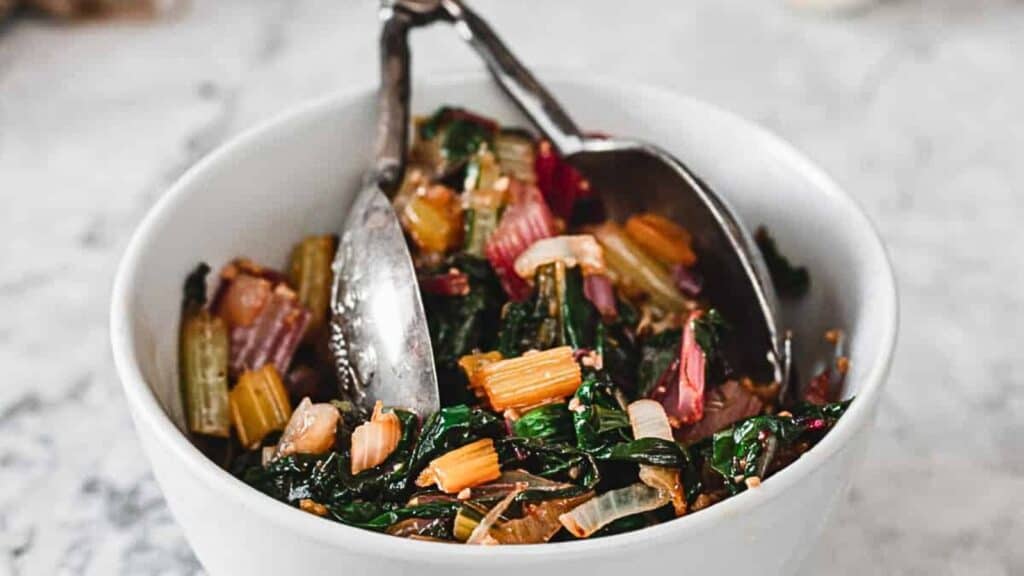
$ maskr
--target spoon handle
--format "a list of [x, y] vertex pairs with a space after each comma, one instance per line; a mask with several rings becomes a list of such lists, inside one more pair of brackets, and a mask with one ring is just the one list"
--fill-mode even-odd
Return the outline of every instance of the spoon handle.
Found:
[[563, 108], [551, 94], [509, 49], [488, 24], [460, 0], [440, 0], [442, 6], [454, 23], [459, 33], [482, 57], [497, 82], [548, 139], [560, 154], [567, 156], [583, 149], [583, 134]]
[[410, 54], [408, 40], [408, 31], [413, 25], [412, 15], [385, 5], [380, 12], [383, 23], [380, 38], [381, 68], [377, 107], [376, 162], [376, 177], [379, 188], [391, 197], [401, 185], [405, 166], [405, 148], [408, 137], [410, 109]]

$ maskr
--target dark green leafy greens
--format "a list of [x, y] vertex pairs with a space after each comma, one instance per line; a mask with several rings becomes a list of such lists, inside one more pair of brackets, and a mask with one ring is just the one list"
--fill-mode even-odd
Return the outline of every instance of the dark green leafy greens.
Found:
[[587, 370], [583, 376], [583, 380], [574, 397], [573, 419], [577, 446], [582, 450], [595, 451], [607, 448], [612, 445], [632, 440], [632, 435], [628, 416], [624, 409], [620, 393], [606, 371]]
[[556, 403], [541, 406], [527, 412], [514, 422], [512, 430], [515, 436], [540, 439], [548, 442], [569, 443], [574, 442], [575, 436], [573, 418], [572, 414], [565, 403]]
[[482, 144], [486, 144], [493, 149], [493, 141], [497, 127], [494, 123], [459, 108], [449, 107], [442, 107], [419, 126], [419, 137], [423, 140], [439, 139], [440, 148], [446, 162], [450, 166], [462, 163], [479, 150]]
[[469, 277], [469, 293], [464, 296], [454, 296], [424, 293], [423, 299], [443, 400], [446, 404], [464, 403], [470, 400], [461, 371], [457, 364], [459, 358], [476, 350], [490, 350], [497, 347], [497, 337], [492, 328], [500, 322], [501, 308], [505, 301], [504, 293], [494, 273], [485, 260], [465, 254], [460, 254], [448, 259], [440, 268], [446, 271], [455, 267]]
[[[482, 438], [492, 438], [503, 472], [520, 470], [561, 484], [554, 487], [535, 478], [502, 515], [504, 521], [522, 516], [537, 502], [603, 492], [637, 483], [642, 465], [678, 469], [688, 503], [703, 505], [746, 489], [748, 478], [765, 478], [798, 457], [835, 425], [850, 401], [822, 406], [802, 405], [779, 414], [754, 416], [687, 445], [658, 438], [634, 438], [626, 407], [631, 400], [656, 396], [658, 387], [677, 385], [683, 330], [668, 330], [655, 334], [640, 334], [638, 309], [620, 293], [616, 300], [618, 315], [603, 318], [585, 296], [581, 269], [554, 262], [538, 267], [532, 282], [533, 292], [523, 301], [509, 302], [486, 255], [487, 238], [501, 218], [502, 207], [488, 205], [486, 215], [466, 210], [466, 252], [450, 255], [441, 262], [425, 257], [417, 269], [423, 283], [457, 270], [458, 281], [468, 280], [468, 290], [424, 290], [423, 299], [445, 407], [422, 422], [414, 414], [395, 409], [403, 430], [397, 446], [384, 463], [355, 475], [351, 474], [350, 444], [352, 431], [363, 418], [353, 403], [336, 403], [343, 414], [333, 450], [321, 455], [294, 454], [263, 465], [259, 449], [234, 456], [232, 472], [256, 488], [288, 504], [313, 510], [303, 500], [322, 505], [330, 519], [371, 530], [452, 540], [455, 517], [462, 510], [478, 510], [477, 520], [524, 477], [510, 475], [457, 496], [417, 486], [415, 480], [433, 459]], [[581, 365], [582, 382], [572, 398], [498, 414], [478, 405], [457, 362], [461, 356], [497, 350], [506, 358], [559, 346], [571, 346]], [[472, 191], [487, 168], [488, 183], [495, 176], [492, 156], [481, 153], [485, 146], [494, 152], [497, 124], [459, 108], [444, 107], [418, 125], [417, 162], [430, 158], [434, 182]], [[712, 394], [724, 381], [744, 375], [731, 373], [724, 359], [740, 341], [717, 310], [707, 309], [693, 323], [693, 335], [706, 360], [704, 377]], [[808, 270], [790, 264], [763, 228], [756, 235], [779, 293], [789, 298], [808, 292]], [[595, 534], [594, 538], [645, 527], [674, 518], [675, 509], [669, 506], [615, 520]], [[202, 307], [205, 267], [189, 278], [186, 305]], [[269, 435], [263, 445], [274, 445], [279, 435]], [[572, 539], [565, 530], [553, 540]], [[554, 185], [538, 176], [538, 187]], [[709, 428], [717, 421], [704, 419]]]
[[728, 488], [734, 493], [746, 489], [745, 479], [753, 477], [764, 478], [771, 469], [774, 457], [782, 451], [793, 447], [800, 442], [816, 440], [833, 427], [849, 405], [849, 400], [820, 406], [805, 404], [794, 409], [791, 414], [761, 415], [744, 420], [725, 430], [718, 432], [713, 436], [710, 451], [710, 466], [723, 477]]
[[576, 349], [593, 348], [598, 316], [592, 305], [584, 296], [582, 275], [578, 267], [566, 268], [553, 263], [538, 267], [534, 280], [536, 288], [533, 297], [521, 302], [511, 303], [505, 312], [499, 334], [498, 350], [506, 357], [518, 356], [529, 350], [544, 350], [559, 346], [569, 345]]
[[779, 250], [775, 240], [764, 226], [758, 228], [755, 234], [755, 240], [764, 258], [775, 288], [779, 295], [786, 298], [799, 298], [806, 294], [810, 286], [810, 276], [806, 267], [793, 265]]
[[637, 371], [637, 396], [642, 397], [649, 397], [665, 373], [680, 358], [681, 330], [667, 330], [646, 338], [642, 342], [640, 348], [640, 359]]

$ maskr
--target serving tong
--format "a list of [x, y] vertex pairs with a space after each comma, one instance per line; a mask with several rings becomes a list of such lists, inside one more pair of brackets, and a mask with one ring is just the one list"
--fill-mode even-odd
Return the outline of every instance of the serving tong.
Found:
[[440, 20], [452, 23], [462, 38], [480, 54], [495, 80], [553, 147], [599, 191], [607, 217], [620, 220], [640, 211], [657, 211], [674, 218], [690, 231], [701, 256], [706, 290], [725, 317], [746, 330], [724, 353], [734, 368], [758, 381], [782, 382], [781, 398], [790, 378], [790, 339], [787, 333], [780, 354], [779, 307], [767, 268], [750, 235], [721, 198], [685, 166], [666, 151], [651, 144], [617, 138], [588, 138], [549, 92], [511, 52], [484, 20], [459, 0], [389, 0], [382, 4], [381, 62], [376, 163], [347, 218], [334, 265], [331, 334], [343, 394], [365, 405], [379, 400], [390, 406], [400, 406], [425, 416], [439, 409], [440, 397], [427, 324], [410, 252], [390, 200], [402, 183], [408, 137], [410, 92], [408, 30]]

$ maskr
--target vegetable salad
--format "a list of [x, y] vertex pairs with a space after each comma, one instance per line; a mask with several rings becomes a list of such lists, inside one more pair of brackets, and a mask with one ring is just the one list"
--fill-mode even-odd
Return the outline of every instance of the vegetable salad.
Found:
[[[435, 414], [414, 414], [400, 406], [361, 406], [340, 395], [326, 335], [336, 237], [312, 236], [295, 245], [288, 263], [278, 270], [241, 258], [222, 267], [214, 293], [206, 294], [208, 267], [201, 264], [186, 281], [180, 332], [180, 373], [188, 432], [199, 447], [251, 486], [300, 510], [343, 523], [406, 538], [475, 544], [529, 544], [597, 537], [636, 529], [691, 514], [759, 484], [811, 448], [836, 424], [850, 401], [837, 401], [849, 363], [841, 354], [842, 333], [826, 334], [837, 350], [821, 372], [780, 398], [781, 382], [758, 382], [732, 369], [722, 344], [744, 333], [713, 307], [714, 295], [703, 291], [700, 248], [682, 225], [656, 213], [635, 214], [623, 223], [603, 218], [599, 192], [544, 141], [465, 110], [446, 107], [416, 122], [405, 181], [393, 201], [413, 253], [428, 323], [444, 406]], [[757, 237], [783, 296], [798, 298], [809, 288], [809, 274], [783, 257], [765, 229]]]

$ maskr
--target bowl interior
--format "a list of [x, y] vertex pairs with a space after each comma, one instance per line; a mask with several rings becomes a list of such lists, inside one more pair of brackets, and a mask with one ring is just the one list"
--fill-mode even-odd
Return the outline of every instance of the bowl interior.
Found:
[[[147, 225], [129, 294], [130, 335], [143, 376], [165, 410], [180, 427], [182, 413], [177, 381], [177, 324], [183, 278], [201, 260], [216, 268], [240, 254], [270, 265], [282, 265], [292, 244], [306, 234], [337, 232], [352, 197], [369, 163], [374, 114], [371, 93], [321, 102], [260, 130], [202, 162], [181, 181]], [[884, 356], [882, 335], [891, 321], [892, 303], [883, 297], [890, 286], [884, 254], [863, 218], [826, 178], [774, 138], [736, 118], [696, 102], [653, 89], [633, 89], [602, 83], [555, 81], [551, 86], [585, 128], [659, 143], [690, 166], [729, 202], [749, 228], [767, 224], [786, 254], [812, 271], [811, 295], [795, 304], [785, 302], [784, 323], [795, 331], [800, 374], [809, 375], [813, 362], [828, 355], [821, 334], [832, 326], [846, 330], [852, 364], [845, 396], [855, 395], [873, 361]], [[508, 123], [526, 126], [524, 119], [485, 78], [468, 81], [421, 84], [414, 89], [414, 111], [424, 114], [445, 103], [469, 107]]]
[[[141, 225], [126, 254], [115, 289], [112, 326], [115, 355], [138, 425], [170, 430], [164, 415], [181, 429], [182, 413], [177, 374], [177, 328], [183, 278], [202, 260], [217, 268], [234, 257], [243, 255], [273, 266], [282, 266], [292, 245], [306, 234], [336, 232], [370, 162], [375, 114], [372, 88], [313, 103], [249, 133], [203, 160], [175, 185]], [[812, 360], [828, 353], [821, 334], [832, 326], [846, 330], [852, 364], [844, 396], [875, 394], [886, 371], [895, 337], [896, 301], [892, 275], [884, 251], [869, 222], [849, 198], [799, 154], [773, 136], [740, 119], [706, 105], [661, 90], [618, 83], [561, 79], [549, 85], [585, 128], [658, 143], [684, 161], [724, 197], [748, 226], [768, 225], [786, 255], [811, 270], [812, 288], [807, 298], [784, 307], [784, 323], [795, 332], [802, 375], [810, 374]], [[468, 107], [507, 123], [527, 126], [525, 121], [483, 74], [415, 85], [413, 92], [414, 110], [426, 114], [443, 103]], [[838, 430], [868, 416], [857, 404], [819, 449], [839, 445], [848, 435]], [[181, 452], [191, 465], [203, 466], [201, 453], [188, 447]], [[751, 502], [770, 493], [770, 489], [732, 499]], [[184, 442], [168, 435], [175, 447]], [[798, 461], [806, 471], [813, 465]]]

